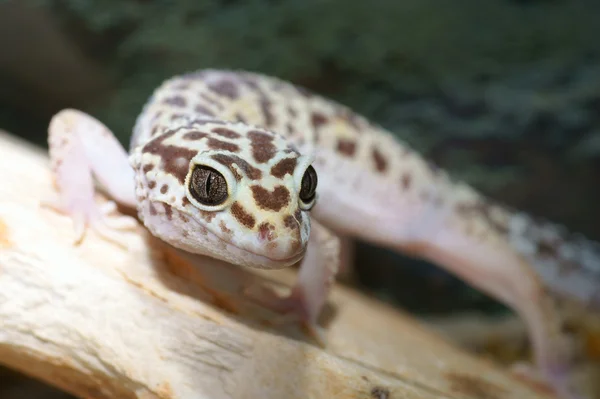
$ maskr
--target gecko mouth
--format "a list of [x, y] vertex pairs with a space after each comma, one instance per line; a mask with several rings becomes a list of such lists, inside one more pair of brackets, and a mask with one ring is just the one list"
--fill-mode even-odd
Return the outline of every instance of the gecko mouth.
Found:
[[[293, 265], [302, 259], [306, 252], [307, 247], [306, 243], [295, 253], [289, 256], [277, 257], [261, 254], [239, 245], [207, 228], [199, 219], [188, 213], [191, 218], [200, 228], [201, 225], [205, 232], [201, 234], [208, 238], [207, 241], [217, 245], [212, 248], [197, 248], [192, 242], [191, 246], [186, 245], [188, 252], [207, 255], [227, 262], [233, 264], [260, 269], [268, 269], [272, 270], [285, 268]], [[185, 212], [185, 209], [173, 208], [180, 212]], [[223, 244], [225, 248], [219, 248], [219, 244]], [[176, 242], [170, 244], [180, 247]], [[154, 235], [161, 236], [157, 231]]]
[[248, 250], [242, 248], [236, 247], [240, 250], [252, 255], [255, 257], [264, 259], [268, 261], [269, 265], [268, 266], [260, 265], [254, 266], [263, 269], [280, 269], [288, 267], [296, 263], [301, 260], [304, 256], [306, 251], [305, 249], [294, 255], [290, 257], [282, 258], [272, 258], [265, 255], [258, 254]]
[[[234, 254], [235, 260], [225, 259], [230, 262], [238, 264], [243, 266], [247, 266], [262, 269], [269, 269], [273, 270], [286, 268], [300, 261], [305, 255], [307, 246], [306, 245], [299, 251], [293, 255], [281, 258], [271, 257], [264, 254], [260, 254], [245, 248], [239, 246], [226, 239], [221, 237], [214, 233], [208, 230], [208, 234], [212, 236], [227, 246], [228, 253]], [[247, 261], [249, 257], [251, 260]]]

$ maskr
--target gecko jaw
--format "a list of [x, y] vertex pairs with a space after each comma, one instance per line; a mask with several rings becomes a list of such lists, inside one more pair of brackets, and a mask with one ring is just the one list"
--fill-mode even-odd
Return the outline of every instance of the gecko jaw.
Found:
[[260, 269], [274, 270], [279, 269], [283, 269], [292, 265], [300, 261], [305, 255], [307, 247], [305, 246], [298, 252], [291, 256], [280, 258], [271, 257], [254, 252], [236, 245], [230, 241], [223, 238], [208, 230], [207, 235], [225, 244], [227, 253], [238, 252], [233, 261], [231, 258], [219, 257], [222, 259], [230, 263], [242, 266]]

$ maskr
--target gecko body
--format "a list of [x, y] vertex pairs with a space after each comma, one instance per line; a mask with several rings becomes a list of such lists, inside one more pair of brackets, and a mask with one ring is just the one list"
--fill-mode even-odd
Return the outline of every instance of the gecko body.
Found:
[[[489, 201], [475, 190], [452, 179], [390, 133], [347, 108], [281, 80], [249, 72], [206, 70], [170, 78], [153, 93], [136, 122], [128, 155], [104, 125], [79, 111], [63, 110], [54, 117], [49, 126], [50, 153], [64, 210], [74, 217], [80, 229], [90, 228], [105, 229], [101, 210], [94, 202], [93, 174], [117, 202], [137, 208], [140, 219], [155, 236], [186, 251], [250, 267], [278, 268], [300, 263], [299, 279], [287, 298], [266, 295], [258, 299], [278, 310], [296, 312], [310, 327], [314, 325], [337, 269], [338, 243], [336, 232], [431, 260], [514, 309], [526, 322], [538, 367], [559, 392], [570, 395], [564, 379], [569, 360], [556, 298], [574, 298], [585, 307], [599, 302], [600, 252], [598, 245], [584, 239], [570, 240], [560, 227], [535, 223], [530, 217]], [[556, 277], [567, 272], [579, 277], [572, 280]]]

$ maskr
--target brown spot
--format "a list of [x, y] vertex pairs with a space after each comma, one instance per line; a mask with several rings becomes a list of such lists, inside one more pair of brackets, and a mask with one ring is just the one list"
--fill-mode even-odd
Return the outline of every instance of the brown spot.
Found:
[[200, 211], [200, 214], [203, 219], [208, 223], [212, 222], [212, 221], [216, 215], [216, 212], [202, 211]]
[[158, 131], [159, 127], [158, 125], [154, 125], [151, 130], [151, 136], [154, 136]]
[[222, 220], [221, 219], [219, 226], [222, 232], [226, 234], [231, 234], [232, 232], [232, 230], [226, 227], [225, 222]]
[[191, 123], [194, 125], [204, 125], [211, 124], [222, 125], [226, 124], [226, 122], [219, 120], [211, 118], [200, 117], [192, 120]]
[[177, 96], [169, 97], [164, 100], [164, 103], [172, 106], [184, 108], [187, 104], [187, 102], [183, 96]]
[[313, 112], [311, 116], [311, 121], [312, 125], [316, 130], [327, 122], [327, 120], [326, 116], [322, 114], [317, 112]]
[[387, 388], [379, 387], [373, 387], [370, 393], [371, 397], [374, 399], [391, 399], [390, 392]]
[[157, 215], [157, 211], [153, 203], [154, 202], [149, 202], [149, 211], [150, 215], [155, 216]]
[[381, 153], [375, 146], [372, 151], [372, 154], [376, 169], [380, 172], [384, 172], [387, 169], [388, 165], [387, 161]]
[[410, 187], [412, 182], [412, 178], [410, 174], [408, 173], [404, 173], [401, 178], [401, 184], [404, 190], [408, 190]]
[[190, 161], [198, 152], [185, 147], [170, 145], [165, 145], [164, 141], [173, 135], [175, 132], [171, 131], [152, 139], [143, 147], [142, 151], [160, 156], [161, 158], [161, 166], [164, 171], [174, 176], [179, 182], [183, 184], [187, 175]]
[[262, 132], [257, 130], [253, 130], [248, 133], [248, 137], [251, 141], [251, 145], [253, 157], [257, 162], [262, 163], [269, 161], [275, 155], [276, 151], [276, 146], [272, 143], [273, 139], [273, 136], [265, 132]]
[[230, 80], [222, 79], [220, 81], [208, 84], [208, 88], [215, 93], [233, 100], [239, 96], [239, 92], [237, 84]]
[[278, 246], [277, 242], [268, 242], [266, 245], [266, 246], [269, 250], [273, 250]]
[[261, 223], [258, 227], [259, 234], [259, 238], [262, 240], [272, 241], [276, 238], [276, 234], [274, 231], [275, 227], [271, 224], [267, 222], [263, 222], [265, 223]]
[[187, 238], [189, 235], [189, 233], [185, 230], [184, 229], [181, 233], [184, 238]]
[[182, 206], [186, 207], [190, 205], [191, 205], [191, 203], [188, 198], [184, 196], [182, 199]]
[[230, 129], [222, 127], [212, 128], [212, 132], [221, 136], [231, 139], [235, 139], [241, 137], [238, 133]]
[[145, 165], [144, 165], [142, 169], [144, 173], [147, 173], [154, 169], [154, 164], [147, 164]]
[[474, 201], [458, 203], [456, 206], [456, 212], [467, 217], [471, 216], [480, 217], [487, 222], [489, 227], [498, 233], [504, 235], [508, 234], [508, 226], [502, 222], [493, 217], [493, 213], [494, 205], [488, 201], [482, 198], [480, 198]]
[[214, 112], [213, 112], [209, 109], [203, 105], [199, 104], [197, 104], [194, 109], [195, 112], [212, 117], [215, 116]]
[[289, 229], [293, 229], [297, 227], [298, 225], [295, 218], [291, 215], [287, 215], [284, 219], [284, 226]]
[[267, 97], [263, 96], [261, 96], [260, 103], [262, 114], [263, 112], [264, 124], [267, 128], [268, 127], [272, 126], [274, 122], [274, 116], [271, 110], [272, 103], [268, 99]]
[[555, 258], [559, 257], [558, 250], [558, 246], [562, 243], [559, 241], [542, 240], [537, 243], [537, 254], [541, 257]]
[[170, 121], [174, 121], [180, 118], [186, 117], [186, 115], [182, 113], [172, 113], [170, 117]]
[[356, 144], [354, 141], [345, 139], [339, 139], [337, 145], [337, 151], [342, 154], [350, 157], [354, 155], [356, 151]]
[[168, 186], [169, 185], [165, 184], [161, 186], [160, 191], [162, 194], [166, 194], [168, 190]]
[[258, 169], [251, 165], [246, 161], [238, 156], [234, 155], [222, 154], [216, 154], [211, 156], [211, 158], [220, 163], [228, 167], [232, 172], [237, 180], [240, 181], [241, 177], [236, 169], [231, 166], [234, 164], [250, 179], [253, 180], [259, 180], [262, 176], [262, 172]]
[[174, 91], [175, 90], [179, 90], [184, 91], [190, 88], [190, 83], [185, 81], [183, 81], [173, 86]]
[[166, 216], [168, 220], [172, 220], [173, 214], [173, 210], [171, 206], [167, 204], [163, 203], [164, 208]]
[[236, 202], [234, 202], [231, 207], [231, 213], [240, 223], [248, 228], [252, 229], [255, 224], [255, 218], [250, 214], [240, 205]]
[[148, 188], [153, 189], [156, 187], [156, 181], [152, 180], [148, 182]]
[[273, 191], [269, 191], [263, 187], [258, 185], [254, 185], [250, 187], [253, 193], [253, 196], [258, 206], [264, 209], [269, 209], [274, 211], [278, 211], [288, 204], [290, 200], [290, 194], [287, 188], [280, 185], [275, 187]]
[[233, 152], [239, 152], [239, 146], [236, 144], [227, 142], [212, 138], [209, 138], [208, 142], [208, 146], [212, 149], [219, 150], [223, 150]]
[[453, 372], [451, 372], [446, 374], [446, 378], [449, 380], [451, 389], [458, 394], [481, 399], [498, 399], [503, 397], [508, 393], [505, 388], [491, 383], [478, 376], [471, 376]]
[[297, 158], [285, 158], [274, 165], [271, 169], [271, 174], [277, 178], [281, 178], [287, 174], [293, 175], [297, 162]]
[[243, 78], [244, 83], [253, 91], [257, 94], [259, 98], [259, 102], [264, 121], [264, 126], [269, 127], [273, 125], [274, 121], [274, 116], [271, 109], [272, 103], [269, 99], [267, 95], [263, 92], [257, 83], [255, 78], [250, 75], [245, 75]]
[[184, 214], [180, 212], [178, 213], [180, 218], [182, 222], [187, 223], [189, 222], [189, 218]]
[[193, 132], [188, 132], [183, 135], [182, 138], [186, 140], [194, 141], [199, 140], [203, 138], [208, 137], [208, 134], [203, 132], [195, 131], [191, 131]]

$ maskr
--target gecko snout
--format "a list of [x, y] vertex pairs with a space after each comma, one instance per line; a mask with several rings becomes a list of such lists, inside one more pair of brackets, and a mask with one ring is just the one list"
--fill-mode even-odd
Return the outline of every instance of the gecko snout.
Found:
[[297, 211], [294, 215], [288, 215], [276, 222], [272, 220], [268, 221], [264, 221], [258, 224], [255, 236], [258, 245], [266, 257], [276, 260], [284, 260], [297, 257], [305, 251], [308, 240], [309, 232], [310, 227], [306, 225], [301, 212]]

